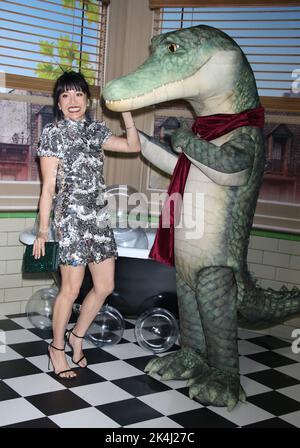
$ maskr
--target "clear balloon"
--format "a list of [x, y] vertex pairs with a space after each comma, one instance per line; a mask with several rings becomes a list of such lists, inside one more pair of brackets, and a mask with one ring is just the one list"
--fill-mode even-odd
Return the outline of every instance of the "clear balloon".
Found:
[[53, 308], [56, 297], [58, 293], [58, 289], [55, 287], [49, 287], [38, 290], [34, 293], [28, 301], [26, 305], [26, 310], [27, 317], [32, 324], [36, 327], [40, 329], [48, 329], [52, 327], [52, 320]]
[[148, 226], [148, 202], [146, 196], [130, 186], [126, 185], [116, 185], [107, 186], [106, 192], [114, 234], [118, 247], [148, 249], [148, 239], [145, 230]]
[[137, 319], [135, 325], [135, 336], [138, 343], [141, 347], [154, 353], [162, 353], [169, 349], [176, 343], [179, 334], [179, 330], [177, 321], [173, 314], [164, 308], [150, 308], [140, 315]]
[[[89, 328], [86, 334], [86, 338], [91, 341], [94, 345], [98, 347], [107, 346], [118, 344], [122, 337], [124, 332], [125, 327], [125, 323], [123, 317], [120, 312], [116, 309], [105, 304], [97, 314]], [[79, 314], [81, 305], [75, 303], [72, 310], [77, 314]]]
[[144, 228], [147, 226], [148, 220], [148, 201], [146, 195], [137, 191], [136, 189], [128, 185], [121, 185], [117, 184], [115, 185], [107, 186], [106, 195], [110, 211], [113, 228], [124, 229], [132, 228], [130, 229]]

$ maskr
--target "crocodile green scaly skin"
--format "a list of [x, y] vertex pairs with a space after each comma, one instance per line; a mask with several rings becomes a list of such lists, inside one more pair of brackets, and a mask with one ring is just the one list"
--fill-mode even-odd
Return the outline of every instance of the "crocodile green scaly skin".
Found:
[[[172, 143], [175, 153], [183, 151], [192, 162], [186, 184], [183, 199], [181, 227], [175, 228], [175, 265], [177, 273], [177, 290], [180, 317], [181, 349], [164, 357], [154, 358], [146, 367], [146, 371], [161, 374], [163, 379], [188, 379], [190, 397], [206, 404], [225, 406], [230, 410], [240, 401], [245, 401], [245, 394], [240, 385], [237, 340], [238, 317], [255, 325], [270, 325], [300, 311], [300, 294], [297, 288], [289, 291], [285, 288], [279, 291], [263, 290], [252, 280], [247, 267], [247, 254], [250, 232], [265, 164], [265, 144], [262, 131], [255, 127], [241, 127], [215, 140], [208, 142], [193, 134], [186, 126], [182, 126], [172, 134]], [[108, 108], [118, 111], [131, 110], [174, 99], [186, 99], [194, 109], [196, 115], [209, 115], [221, 113], [237, 113], [260, 105], [255, 80], [250, 66], [240, 47], [226, 34], [214, 28], [201, 25], [164, 34], [153, 38], [151, 55], [135, 72], [108, 83], [103, 93]], [[140, 133], [144, 156], [160, 168], [171, 173], [177, 157], [164, 150], [161, 144], [155, 145], [152, 139]], [[191, 202], [194, 213], [200, 210], [196, 199], [198, 193], [203, 193], [204, 200], [203, 205], [204, 226], [202, 231], [191, 236], [189, 228], [185, 221]]]

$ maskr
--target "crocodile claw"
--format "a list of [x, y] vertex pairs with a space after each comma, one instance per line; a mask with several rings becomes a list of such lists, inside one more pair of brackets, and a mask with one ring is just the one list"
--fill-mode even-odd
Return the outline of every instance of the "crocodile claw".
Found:
[[189, 397], [190, 399], [194, 399], [194, 397], [196, 397], [198, 393], [199, 392], [197, 388], [194, 388], [190, 387], [189, 390]]
[[148, 373], [153, 374], [159, 371], [163, 365], [162, 358], [157, 357], [150, 360], [150, 362], [145, 366], [144, 371], [146, 372], [150, 372]]
[[163, 357], [156, 357], [150, 360], [148, 364], [145, 366], [144, 370], [145, 372], [149, 372], [151, 374], [158, 373], [163, 374], [170, 364], [171, 364], [175, 354], [173, 353]]
[[246, 394], [243, 388], [241, 387], [243, 386], [240, 386], [239, 397], [239, 401], [244, 402], [242, 403], [246, 403], [247, 401]]
[[230, 411], [236, 406], [239, 400], [245, 402], [246, 400], [246, 395], [240, 384], [238, 375], [235, 375], [212, 368], [210, 368], [209, 374], [205, 376], [203, 375], [189, 380], [188, 385], [190, 386], [189, 391], [189, 395], [191, 399], [195, 399], [201, 403], [206, 405], [221, 406], [227, 406], [227, 410]]
[[161, 375], [162, 380], [183, 380], [189, 378], [189, 374], [194, 376], [202, 374], [207, 367], [207, 365], [200, 355], [195, 352], [192, 349], [184, 347], [177, 351], [163, 357], [152, 359], [146, 366], [144, 370], [145, 372], [149, 372], [150, 374], [157, 373]]

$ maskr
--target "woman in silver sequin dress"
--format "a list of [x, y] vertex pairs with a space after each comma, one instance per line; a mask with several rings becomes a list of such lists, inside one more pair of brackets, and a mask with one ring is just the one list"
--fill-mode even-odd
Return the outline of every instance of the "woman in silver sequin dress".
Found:
[[[55, 302], [53, 314], [53, 340], [49, 345], [48, 356], [52, 363], [55, 374], [62, 378], [76, 378], [76, 372], [68, 366], [64, 350], [66, 338], [73, 351], [72, 361], [80, 367], [86, 367], [88, 361], [82, 351], [82, 343], [84, 335], [107, 297], [114, 290], [114, 272], [117, 249], [109, 217], [105, 195], [106, 188], [103, 175], [104, 150], [124, 152], [139, 152], [141, 148], [138, 135], [130, 112], [122, 113], [126, 131], [126, 138], [114, 136], [103, 122], [89, 120], [86, 116], [87, 105], [90, 95], [88, 84], [81, 74], [73, 72], [65, 72], [56, 82], [53, 93], [55, 121], [44, 127], [40, 140], [37, 154], [40, 158], [40, 162], [43, 184], [39, 203], [40, 221], [39, 233], [34, 243], [33, 255], [37, 258], [44, 254], [48, 233], [49, 218], [54, 198], [54, 224], [59, 245], [61, 281], [61, 287]], [[73, 330], [66, 330], [72, 310], [72, 306], [78, 295], [84, 276], [87, 264], [93, 279], [93, 287], [82, 303], [80, 315]]]

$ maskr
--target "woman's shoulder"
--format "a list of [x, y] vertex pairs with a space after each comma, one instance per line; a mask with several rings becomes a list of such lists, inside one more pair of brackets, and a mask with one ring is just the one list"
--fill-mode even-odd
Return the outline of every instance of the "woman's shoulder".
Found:
[[49, 134], [55, 132], [59, 130], [59, 124], [57, 122], [53, 121], [46, 124], [43, 128], [43, 133]]
[[111, 137], [112, 133], [110, 129], [106, 126], [105, 121], [93, 120], [90, 124], [88, 128], [88, 132], [91, 138], [97, 142], [98, 147], [101, 147], [106, 140]]
[[96, 129], [106, 128], [106, 123], [105, 121], [95, 120], [91, 120], [89, 123], [89, 128]]

